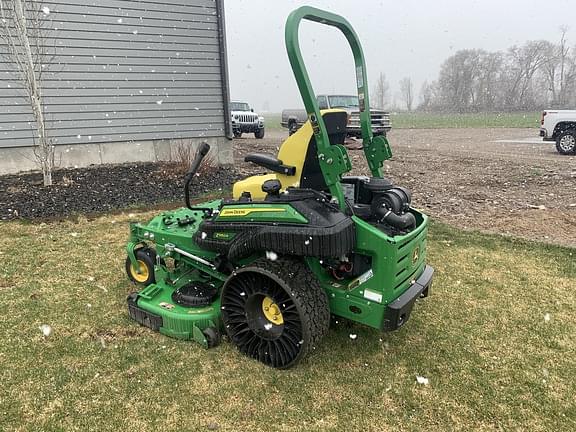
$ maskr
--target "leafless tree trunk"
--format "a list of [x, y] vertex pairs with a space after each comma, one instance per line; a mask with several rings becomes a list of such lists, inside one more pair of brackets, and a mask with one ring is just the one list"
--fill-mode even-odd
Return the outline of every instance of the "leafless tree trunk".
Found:
[[428, 81], [424, 81], [421, 87], [420, 94], [420, 103], [418, 108], [425, 111], [430, 109], [434, 102], [435, 94], [435, 83], [428, 83]]
[[413, 91], [413, 85], [412, 81], [410, 77], [404, 77], [400, 82], [400, 91], [402, 100], [405, 105], [407, 110], [410, 112], [412, 111], [413, 101], [414, 96]]
[[567, 103], [568, 91], [568, 82], [567, 78], [573, 79], [574, 78], [571, 74], [567, 74], [568, 64], [569, 58], [568, 58], [570, 49], [568, 48], [566, 38], [566, 34], [569, 29], [565, 26], [560, 27], [561, 35], [559, 50], [559, 61], [560, 65], [559, 78], [559, 95], [558, 101], [561, 107], [564, 107]]
[[545, 41], [529, 41], [521, 47], [512, 47], [509, 51], [509, 69], [514, 72], [510, 78], [510, 85], [507, 90], [506, 103], [506, 108], [533, 108], [530, 103], [527, 97], [533, 83], [533, 78], [535, 74], [545, 63], [547, 58], [546, 54], [549, 42]]
[[34, 154], [43, 174], [44, 186], [52, 185], [52, 172], [54, 168], [54, 147], [47, 133], [42, 83], [42, 76], [43, 70], [50, 61], [45, 40], [45, 31], [43, 27], [43, 16], [49, 14], [49, 9], [43, 8], [37, 0], [0, 0], [0, 37], [7, 50], [1, 54], [7, 62], [14, 67], [14, 74], [24, 89], [25, 93], [30, 105], [35, 123], [36, 143]]
[[375, 106], [380, 109], [384, 109], [387, 105], [388, 101], [389, 85], [384, 74], [381, 72], [376, 83], [375, 94]]

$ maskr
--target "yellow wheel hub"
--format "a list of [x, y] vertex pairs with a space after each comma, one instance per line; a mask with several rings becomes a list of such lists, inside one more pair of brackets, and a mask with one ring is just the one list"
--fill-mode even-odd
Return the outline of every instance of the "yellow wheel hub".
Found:
[[262, 308], [264, 315], [272, 324], [279, 325], [283, 324], [283, 317], [279, 307], [275, 304], [272, 298], [266, 296], [262, 302]]
[[139, 283], [143, 283], [147, 281], [150, 273], [148, 267], [145, 262], [141, 260], [137, 260], [139, 268], [137, 270], [132, 264], [130, 267], [131, 275], [134, 280]]

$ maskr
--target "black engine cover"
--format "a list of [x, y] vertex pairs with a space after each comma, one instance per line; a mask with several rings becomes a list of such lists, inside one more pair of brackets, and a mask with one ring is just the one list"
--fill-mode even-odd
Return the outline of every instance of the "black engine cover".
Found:
[[[297, 256], [332, 257], [339, 257], [350, 253], [354, 248], [356, 239], [354, 223], [352, 219], [337, 208], [323, 200], [314, 194], [299, 194], [295, 191], [284, 197], [281, 195], [273, 202], [278, 203], [288, 203], [308, 220], [307, 224], [241, 222], [221, 222], [213, 218], [205, 220], [200, 226], [194, 237], [194, 241], [203, 248], [224, 254], [228, 260], [233, 262], [259, 251], [272, 251], [276, 253]], [[216, 232], [226, 232], [237, 234], [230, 240], [216, 238]], [[270, 199], [265, 202], [270, 204]]]

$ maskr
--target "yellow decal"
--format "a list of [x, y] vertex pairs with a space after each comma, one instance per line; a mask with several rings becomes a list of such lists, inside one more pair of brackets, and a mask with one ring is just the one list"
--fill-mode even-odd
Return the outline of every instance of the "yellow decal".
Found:
[[283, 208], [226, 208], [221, 211], [219, 215], [221, 217], [241, 216], [246, 216], [251, 213], [279, 212], [283, 212], [287, 211]]
[[413, 252], [412, 257], [412, 264], [417, 264], [415, 263], [419, 260], [420, 254], [420, 248], [418, 247], [416, 247]]

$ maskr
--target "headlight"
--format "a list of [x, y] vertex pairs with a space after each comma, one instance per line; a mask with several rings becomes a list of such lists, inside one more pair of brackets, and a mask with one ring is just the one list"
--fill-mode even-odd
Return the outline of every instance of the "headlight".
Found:
[[263, 116], [259, 116], [259, 121], [264, 122], [264, 120], [265, 120]]

